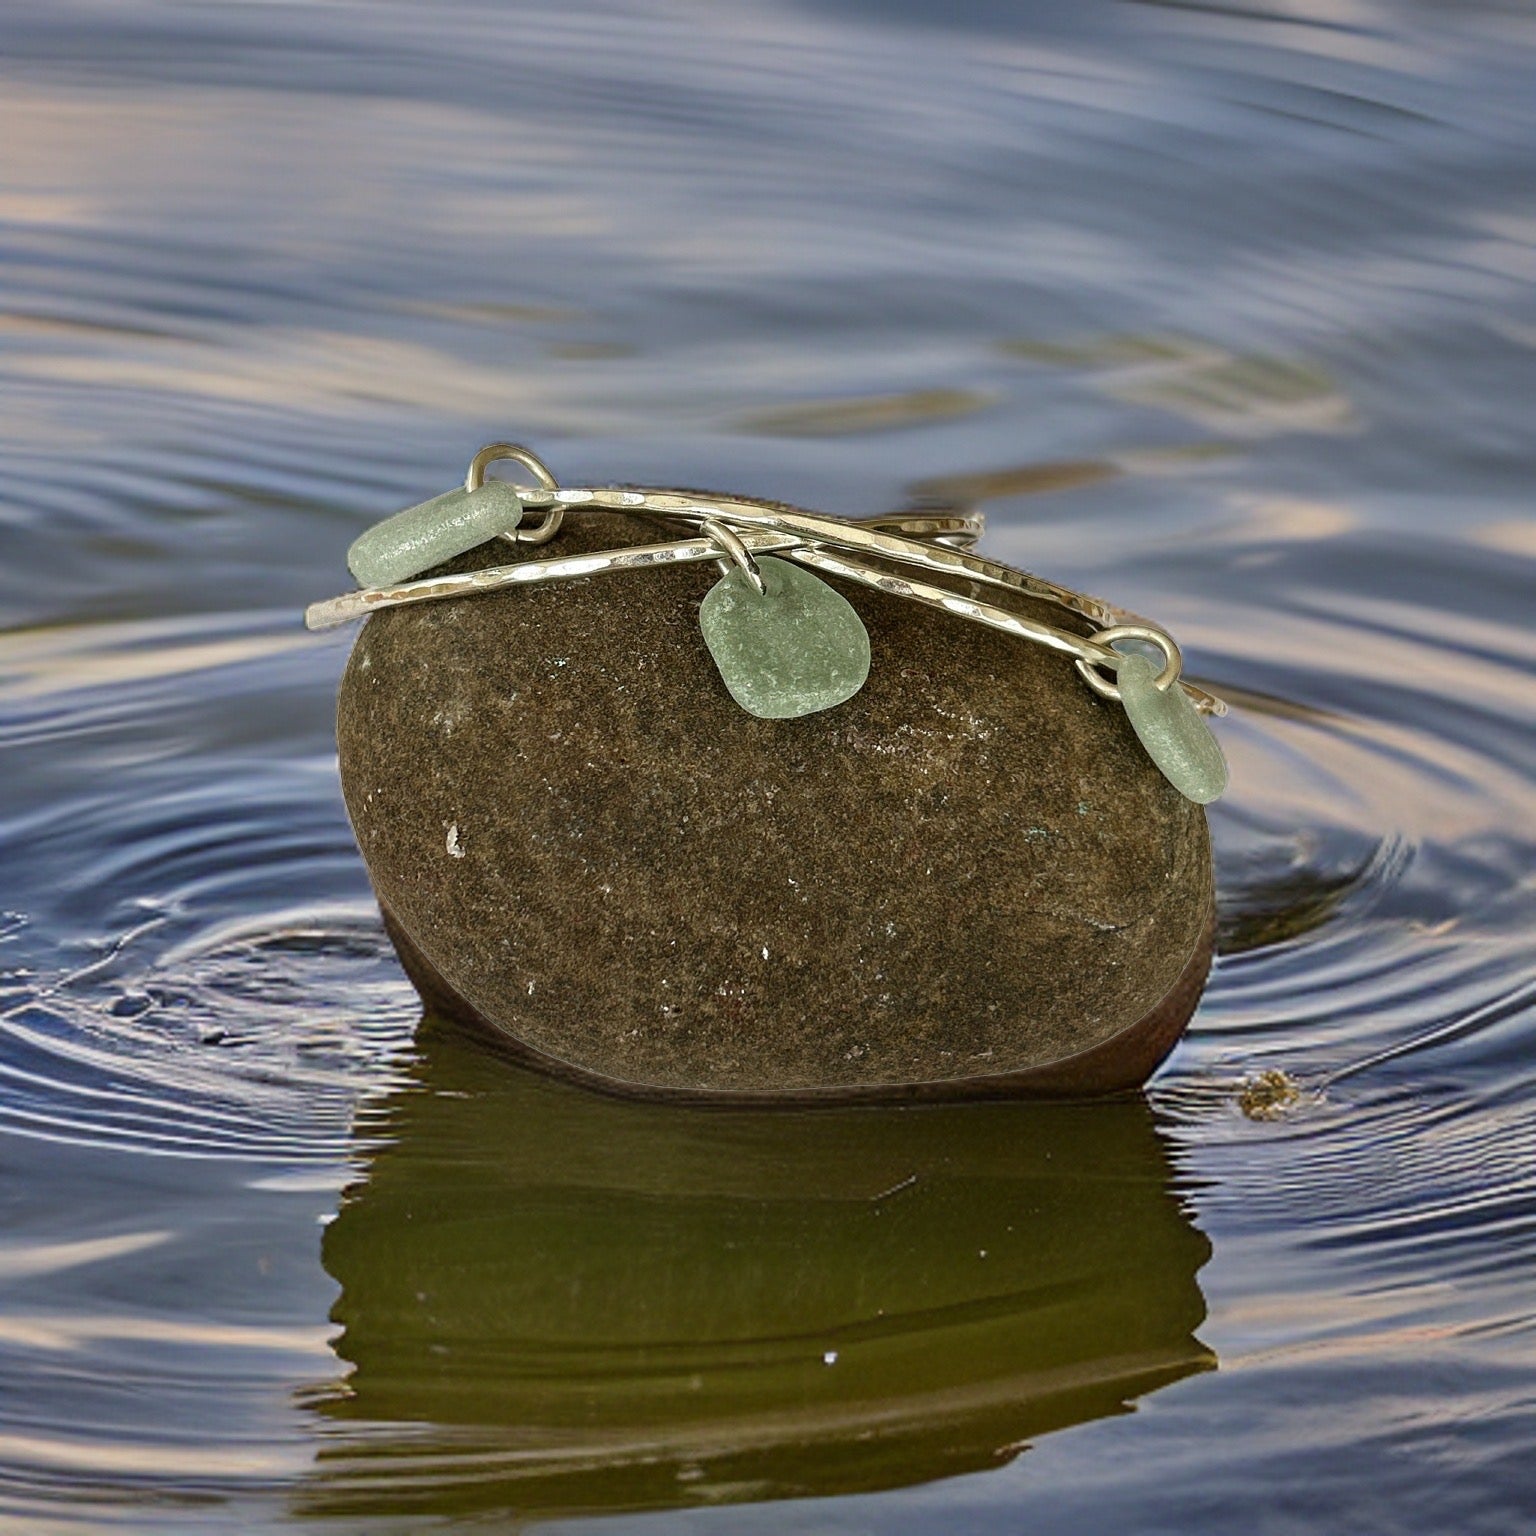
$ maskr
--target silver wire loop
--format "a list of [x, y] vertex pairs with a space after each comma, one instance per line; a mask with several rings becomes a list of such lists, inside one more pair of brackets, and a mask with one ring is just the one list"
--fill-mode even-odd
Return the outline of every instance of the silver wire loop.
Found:
[[[465, 479], [465, 491], [474, 492], [484, 485], [486, 468], [493, 462], [511, 460], [523, 465], [547, 491], [556, 492], [560, 489], [556, 478], [539, 457], [526, 447], [509, 443], [493, 443], [481, 448], [471, 460]], [[499, 536], [510, 542], [535, 545], [547, 543], [558, 533], [564, 518], [564, 506], [556, 503], [536, 527], [529, 529], [520, 528]]]
[[[1177, 644], [1166, 632], [1148, 625], [1138, 624], [1118, 624], [1099, 630], [1089, 637], [1092, 643], [1113, 651], [1115, 641], [1122, 639], [1139, 639], [1150, 643], [1160, 651], [1165, 663], [1153, 683], [1162, 692], [1179, 681], [1182, 670], [1182, 654]], [[1102, 697], [1116, 701], [1120, 699], [1119, 687], [1104, 678], [1098, 668], [1109, 663], [1091, 662], [1079, 657], [1075, 662], [1076, 669], [1093, 690]]]
[[752, 555], [740, 539], [725, 525], [714, 519], [707, 519], [700, 523], [700, 531], [720, 546], [733, 564], [742, 571], [759, 596], [766, 596], [766, 585], [760, 569]]

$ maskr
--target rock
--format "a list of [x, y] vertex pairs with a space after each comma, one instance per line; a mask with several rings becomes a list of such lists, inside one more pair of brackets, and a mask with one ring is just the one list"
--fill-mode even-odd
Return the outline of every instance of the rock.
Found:
[[[754, 719], [731, 699], [699, 633], [699, 604], [719, 573], [699, 566], [660, 568], [379, 612], [362, 629], [341, 685], [338, 731], [343, 788], [357, 838], [406, 969], [438, 1010], [493, 1025], [529, 1061], [617, 1091], [721, 1097], [896, 1098], [1111, 1091], [1141, 1083], [1173, 1045], [1193, 1010], [1209, 964], [1214, 908], [1205, 813], [1168, 785], [1139, 746], [1122, 709], [1083, 687], [1067, 658], [879, 592], [848, 590], [874, 650], [867, 686], [843, 705], [796, 719]], [[573, 514], [550, 554], [655, 541], [655, 528], [613, 513]], [[503, 545], [471, 551], [444, 570], [502, 563], [510, 551]], [[1019, 605], [1059, 625], [1060, 611]]]

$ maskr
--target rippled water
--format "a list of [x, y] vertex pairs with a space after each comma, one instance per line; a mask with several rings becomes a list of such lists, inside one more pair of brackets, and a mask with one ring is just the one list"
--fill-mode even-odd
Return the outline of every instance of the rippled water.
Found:
[[[495, 1528], [565, 1514], [589, 1531], [1522, 1531], [1536, 1521], [1536, 977], [1532, 965], [1536, 315], [1536, 22], [1521, 4], [1289, 0], [1275, 6], [1072, 4], [359, 4], [59, 3], [0, 10], [0, 1210], [0, 1525], [21, 1531]], [[301, 606], [340, 587], [344, 545], [371, 519], [452, 482], [482, 440], [528, 440], [569, 480], [714, 484], [854, 514], [935, 498], [985, 504], [991, 551], [1165, 620], [1236, 710], [1223, 727], [1235, 788], [1214, 810], [1224, 951], [1193, 1029], [1142, 1105], [700, 1117], [606, 1102], [527, 1077], [419, 1013], [384, 941], [336, 791], [331, 705], [347, 639], [304, 634]], [[1272, 1069], [1295, 1080], [1295, 1100], [1254, 1087]]]

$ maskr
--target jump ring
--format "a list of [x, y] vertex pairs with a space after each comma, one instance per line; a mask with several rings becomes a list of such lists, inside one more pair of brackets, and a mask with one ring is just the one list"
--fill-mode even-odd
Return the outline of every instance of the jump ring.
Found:
[[745, 575], [759, 596], [766, 596], [766, 585], [759, 566], [750, 552], [735, 533], [721, 522], [715, 519], [706, 519], [700, 523], [700, 531], [713, 541]]
[[[486, 467], [496, 461], [511, 460], [523, 465], [546, 490], [555, 491], [559, 489], [557, 480], [540, 458], [527, 448], [511, 443], [494, 443], [481, 448], [471, 461], [465, 479], [465, 489], [472, 493], [484, 484]], [[549, 510], [540, 524], [530, 529], [519, 529], [500, 535], [510, 542], [538, 545], [549, 542], [561, 528], [565, 510], [563, 506], [556, 505]]]
[[[1157, 647], [1164, 657], [1164, 666], [1154, 681], [1160, 692], [1178, 684], [1182, 669], [1182, 655], [1176, 642], [1166, 632], [1147, 625], [1123, 624], [1101, 629], [1089, 637], [1090, 642], [1113, 650], [1113, 641], [1123, 639], [1140, 639]], [[1074, 664], [1079, 673], [1094, 691], [1102, 697], [1118, 701], [1120, 697], [1118, 688], [1102, 676], [1098, 669], [1106, 663], [1093, 663], [1079, 657]]]

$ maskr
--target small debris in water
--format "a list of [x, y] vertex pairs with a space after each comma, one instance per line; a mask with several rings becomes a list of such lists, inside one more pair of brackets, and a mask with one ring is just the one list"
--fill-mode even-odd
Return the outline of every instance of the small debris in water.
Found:
[[1269, 1069], [1241, 1083], [1238, 1102], [1244, 1116], [1255, 1121], [1273, 1121], [1281, 1119], [1301, 1101], [1301, 1092], [1294, 1079], [1282, 1069]]
[[824, 1365], [832, 1365], [836, 1363], [839, 1357], [837, 1350], [828, 1350], [822, 1354], [822, 1361]]

